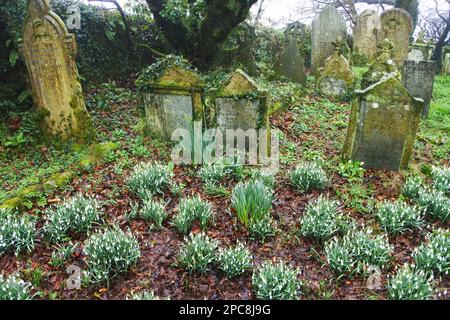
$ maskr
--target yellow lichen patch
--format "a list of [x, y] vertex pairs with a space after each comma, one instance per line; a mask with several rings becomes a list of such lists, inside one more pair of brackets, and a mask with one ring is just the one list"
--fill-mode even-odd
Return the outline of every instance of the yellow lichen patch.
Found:
[[165, 70], [163, 74], [155, 83], [156, 86], [177, 88], [189, 90], [192, 88], [195, 88], [203, 86], [203, 82], [202, 81], [197, 74], [192, 71], [175, 66], [170, 66]]
[[218, 96], [225, 96], [223, 97], [232, 96], [241, 96], [246, 95], [252, 93], [256, 93], [260, 91], [254, 80], [243, 71], [239, 69], [232, 74], [225, 84], [223, 88], [219, 93]]

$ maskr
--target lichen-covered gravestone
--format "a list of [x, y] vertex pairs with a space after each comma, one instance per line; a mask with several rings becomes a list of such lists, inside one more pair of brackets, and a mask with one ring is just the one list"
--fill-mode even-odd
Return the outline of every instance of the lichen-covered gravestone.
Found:
[[243, 130], [269, 128], [268, 122], [267, 103], [267, 94], [257, 86], [253, 79], [240, 69], [238, 69], [232, 74], [215, 96], [215, 107], [214, 118], [211, 127], [216, 127], [224, 133], [226, 129], [230, 129], [234, 130], [241, 129]]
[[145, 80], [141, 79], [140, 90], [143, 97], [143, 102], [146, 126], [149, 131], [158, 134], [168, 141], [171, 141], [172, 135], [177, 129], [184, 129], [191, 130], [193, 121], [201, 121], [203, 117], [202, 104], [202, 93], [204, 84], [196, 73], [179, 65], [172, 65], [168, 64], [158, 71], [159, 75], [157, 78]]
[[[363, 77], [367, 80], [375, 81], [363, 90], [356, 92], [356, 96], [352, 103], [352, 108], [346, 140], [343, 154], [345, 159], [350, 159], [363, 162], [367, 168], [394, 170], [407, 169], [410, 160], [423, 107], [423, 101], [412, 96], [399, 80], [399, 74], [397, 70], [391, 69], [394, 64], [391, 60], [390, 55], [391, 47], [384, 49], [379, 58], [374, 64], [379, 64], [379, 66], [373, 65], [369, 71], [374, 73]], [[392, 72], [381, 71], [387, 69]]]
[[311, 56], [312, 72], [317, 75], [319, 68], [324, 66], [326, 59], [333, 54], [334, 50], [333, 42], [337, 41], [339, 39], [346, 39], [346, 26], [344, 18], [340, 12], [336, 9], [334, 5], [331, 5], [326, 7], [312, 23], [312, 58]]
[[77, 50], [74, 35], [69, 33], [63, 21], [53, 12], [47, 0], [31, 0], [28, 4], [28, 14], [24, 27], [23, 42], [21, 46], [21, 51], [27, 67], [34, 103], [43, 116], [43, 128], [45, 133], [63, 140], [73, 138], [79, 142], [88, 142], [92, 137], [93, 131], [92, 120], [86, 109], [81, 86], [78, 79], [78, 72], [75, 59]]
[[323, 93], [323, 94], [337, 98], [342, 97], [352, 88], [354, 81], [354, 75], [351, 69], [348, 61], [341, 53], [341, 42], [338, 41], [334, 43], [335, 47], [335, 53], [326, 60], [324, 69], [320, 71], [320, 76], [317, 81], [317, 89]]
[[376, 11], [371, 9], [368, 9], [361, 13], [358, 17], [357, 23], [353, 30], [353, 39], [354, 37], [353, 46], [354, 50], [362, 54], [368, 58], [371, 58], [375, 56], [377, 52], [377, 36], [379, 28], [379, 17]]
[[425, 59], [425, 57], [422, 51], [417, 49], [413, 49], [408, 53], [407, 60], [412, 61], [418, 62], [420, 61], [424, 61]]
[[449, 75], [450, 75], [450, 53], [447, 53], [445, 56], [443, 67], [443, 73]]
[[433, 92], [434, 82], [435, 77], [436, 73], [436, 62], [431, 60], [421, 61], [416, 61], [408, 60], [404, 62], [403, 69], [403, 75], [402, 80], [404, 85], [410, 93], [415, 97], [421, 98], [424, 102], [423, 116], [428, 116], [431, 101]]
[[398, 68], [402, 67], [404, 62], [407, 58], [409, 51], [409, 45], [411, 33], [413, 32], [413, 22], [412, 18], [408, 12], [402, 9], [396, 9], [398, 8], [385, 11], [381, 16], [381, 28], [379, 38], [379, 43], [386, 39], [390, 40], [394, 45], [395, 50], [393, 55], [393, 59], [396, 63]]
[[305, 67], [305, 62], [300, 50], [301, 45], [305, 32], [305, 26], [299, 22], [295, 22], [287, 26], [285, 33], [285, 37], [287, 41], [287, 47], [282, 53], [279, 59], [277, 66], [277, 71], [279, 76], [285, 77], [293, 81], [301, 84], [306, 85], [306, 78], [304, 69]]

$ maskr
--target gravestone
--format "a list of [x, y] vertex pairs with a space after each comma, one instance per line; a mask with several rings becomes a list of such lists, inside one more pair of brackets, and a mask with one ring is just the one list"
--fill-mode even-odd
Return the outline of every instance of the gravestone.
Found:
[[333, 42], [337, 41], [339, 39], [346, 39], [346, 26], [345, 21], [341, 13], [332, 5], [326, 7], [312, 23], [312, 55], [311, 59], [312, 69], [312, 73], [318, 74], [319, 68], [323, 67], [327, 58], [333, 54], [334, 50]]
[[23, 41], [19, 47], [26, 64], [34, 103], [38, 110], [44, 116], [42, 126], [46, 134], [57, 137], [63, 140], [70, 138], [82, 143], [87, 142], [92, 138], [93, 132], [92, 120], [86, 109], [78, 74], [76, 63], [76, 56], [77, 48], [74, 35], [69, 33], [64, 23], [52, 10], [47, 0], [30, 0], [28, 4], [28, 13], [24, 26]]
[[431, 101], [433, 92], [434, 81], [436, 73], [436, 62], [431, 60], [421, 61], [410, 61], [408, 60], [404, 62], [403, 71], [403, 76], [402, 78], [403, 84], [411, 94], [415, 97], [421, 98], [424, 102], [423, 116], [428, 116]]
[[393, 60], [396, 62], [398, 68], [401, 68], [409, 53], [409, 43], [411, 34], [413, 31], [413, 22], [412, 18], [408, 12], [402, 9], [396, 9], [398, 8], [385, 11], [381, 16], [381, 28], [379, 38], [379, 43], [386, 39], [390, 40], [394, 46]]
[[172, 65], [167, 67], [161, 72], [161, 76], [156, 79], [149, 82], [149, 91], [143, 93], [143, 101], [146, 126], [149, 130], [162, 136], [165, 140], [170, 141], [173, 132], [178, 129], [184, 129], [191, 130], [193, 121], [201, 121], [203, 116], [202, 98], [203, 82], [195, 72], [179, 66]]
[[287, 25], [285, 33], [285, 37], [287, 41], [287, 47], [282, 53], [277, 64], [277, 72], [279, 76], [285, 77], [293, 81], [301, 84], [306, 85], [306, 78], [304, 69], [305, 67], [305, 62], [300, 50], [305, 32], [305, 25], [297, 22]]
[[450, 75], [450, 53], [447, 53], [445, 56], [444, 60], [443, 69], [443, 73], [447, 75]]
[[353, 30], [353, 36], [354, 40], [353, 45], [353, 49], [361, 54], [365, 55], [368, 59], [374, 57], [377, 52], [377, 36], [379, 28], [379, 16], [375, 10], [368, 9], [361, 13], [358, 17], [357, 23]]
[[425, 59], [425, 57], [422, 51], [417, 49], [413, 49], [408, 53], [407, 60], [408, 60], [417, 62], [426, 60]]
[[434, 46], [423, 43], [416, 43], [412, 45], [412, 49], [415, 50], [420, 50], [422, 53], [424, 58], [422, 59], [425, 60], [430, 60], [434, 47]]
[[235, 130], [240, 129], [244, 130], [253, 129], [269, 128], [268, 121], [267, 98], [267, 94], [257, 86], [253, 79], [240, 69], [237, 69], [230, 77], [215, 95], [215, 108], [213, 124], [211, 127], [216, 127], [225, 133], [226, 128]]
[[326, 60], [324, 69], [320, 71], [320, 76], [317, 81], [317, 89], [324, 94], [332, 97], [339, 98], [345, 95], [353, 85], [354, 81], [354, 75], [348, 61], [341, 53], [341, 42], [338, 41], [334, 43], [335, 47], [335, 53]]
[[384, 70], [386, 65], [390, 66], [390, 53], [391, 47], [384, 47], [380, 56], [389, 59], [384, 62], [377, 60], [379, 67], [374, 66], [367, 72], [375, 72], [376, 74], [364, 76], [368, 79], [380, 79], [363, 90], [356, 90], [356, 96], [352, 102], [352, 108], [346, 140], [343, 153], [344, 158], [363, 162], [366, 168], [394, 170], [407, 169], [414, 145], [418, 127], [423, 109], [423, 101], [412, 96], [398, 78], [398, 72], [391, 72], [380, 75], [377, 70]]

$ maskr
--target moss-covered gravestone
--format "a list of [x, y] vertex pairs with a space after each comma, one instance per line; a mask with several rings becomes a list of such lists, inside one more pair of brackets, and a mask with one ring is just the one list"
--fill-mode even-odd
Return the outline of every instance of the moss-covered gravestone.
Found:
[[312, 34], [311, 55], [312, 73], [317, 74], [320, 68], [324, 66], [326, 59], [333, 54], [334, 50], [333, 42], [337, 41], [339, 38], [344, 39], [346, 38], [346, 30], [347, 30], [344, 18], [334, 5], [330, 5], [326, 7], [312, 23]]
[[301, 84], [306, 85], [306, 78], [304, 69], [305, 67], [305, 62], [300, 50], [301, 46], [302, 40], [305, 34], [305, 26], [299, 22], [296, 22], [288, 25], [285, 32], [285, 36], [287, 44], [287, 46], [280, 56], [277, 65], [277, 71], [278, 75], [289, 79], [293, 81]]
[[415, 97], [421, 98], [424, 102], [423, 116], [428, 116], [433, 92], [435, 75], [436, 75], [436, 62], [431, 60], [417, 61], [409, 60], [405, 60], [403, 67], [402, 82], [409, 92]]
[[23, 42], [21, 46], [21, 51], [27, 66], [34, 103], [43, 116], [43, 126], [45, 133], [63, 139], [74, 138], [79, 142], [87, 142], [92, 136], [93, 130], [92, 121], [86, 109], [81, 87], [78, 77], [78, 72], [75, 59], [77, 49], [74, 35], [69, 33], [64, 23], [51, 9], [48, 0], [29, 0], [28, 5], [28, 14], [24, 26]]
[[393, 59], [396, 63], [398, 68], [401, 68], [409, 53], [409, 43], [411, 34], [413, 31], [413, 22], [412, 18], [408, 12], [398, 8], [385, 11], [381, 16], [381, 28], [378, 40], [381, 42], [387, 39], [393, 43], [394, 47]]
[[377, 36], [379, 28], [379, 17], [376, 11], [371, 9], [368, 9], [361, 13], [358, 17], [357, 23], [353, 29], [353, 48], [354, 50], [368, 58], [372, 58], [376, 55], [377, 51]]
[[145, 76], [141, 76], [139, 83], [140, 90], [143, 100], [146, 128], [152, 132], [158, 134], [168, 141], [170, 141], [174, 131], [178, 129], [184, 129], [191, 130], [193, 121], [201, 121], [203, 116], [202, 100], [203, 82], [195, 72], [183, 66], [167, 63], [159, 63], [158, 67], [151, 66], [149, 70], [157, 73], [156, 78], [145, 79]]
[[269, 128], [268, 122], [267, 103], [267, 94], [257, 86], [253, 79], [240, 69], [234, 72], [220, 89], [215, 93], [215, 109], [213, 118], [210, 127], [216, 127], [224, 133], [228, 129], [236, 130], [241, 129], [243, 130]]
[[334, 42], [335, 47], [335, 51], [333, 55], [328, 58], [325, 63], [325, 67], [321, 71], [317, 81], [317, 89], [326, 95], [338, 98], [343, 96], [352, 88], [354, 81], [354, 75], [351, 69], [348, 61], [341, 53], [341, 41]]
[[356, 96], [352, 103], [352, 110], [343, 154], [345, 159], [350, 159], [363, 162], [367, 168], [394, 170], [407, 169], [412, 152], [415, 139], [423, 108], [423, 101], [412, 96], [399, 80], [399, 73], [395, 69], [391, 72], [382, 71], [392, 64], [389, 54], [391, 48], [385, 48], [380, 56], [389, 59], [383, 63], [380, 59], [376, 61], [369, 71], [374, 73], [363, 78], [375, 81], [363, 90], [356, 91]]

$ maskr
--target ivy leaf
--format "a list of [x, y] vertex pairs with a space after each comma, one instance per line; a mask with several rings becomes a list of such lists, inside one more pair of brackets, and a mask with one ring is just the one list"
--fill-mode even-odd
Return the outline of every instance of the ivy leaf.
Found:
[[9, 62], [11, 66], [11, 67], [15, 67], [16, 64], [19, 59], [19, 55], [17, 51], [14, 50], [13, 52], [12, 50], [9, 56]]
[[110, 30], [106, 30], [105, 33], [105, 34], [108, 39], [108, 40], [113, 41], [114, 41], [116, 33], [115, 32]]

